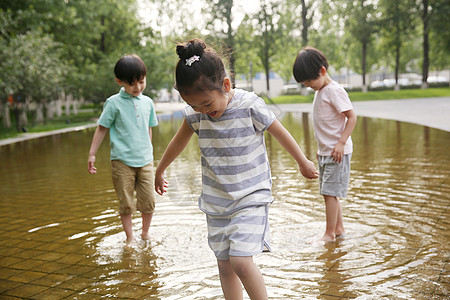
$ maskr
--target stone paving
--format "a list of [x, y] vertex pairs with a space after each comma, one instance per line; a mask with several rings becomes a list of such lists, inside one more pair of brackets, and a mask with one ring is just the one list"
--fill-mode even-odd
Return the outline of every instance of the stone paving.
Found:
[[[96, 263], [90, 258], [94, 250], [86, 247], [75, 239], [68, 242], [67, 237], [68, 232], [74, 232], [90, 231], [90, 225], [83, 223], [60, 219], [63, 225], [46, 228], [45, 233], [24, 231], [24, 221], [28, 229], [38, 219], [36, 212], [25, 218], [18, 218], [13, 214], [19, 203], [10, 203], [7, 211], [0, 212], [0, 223], [4, 229], [0, 234], [0, 299], [107, 299], [111, 298], [130, 299], [158, 299], [151, 296], [153, 286], [145, 284], [155, 275], [150, 267], [145, 273], [126, 273], [121, 276], [122, 284], [113, 290], [109, 289], [106, 284], [93, 287], [91, 278], [99, 276], [107, 267]], [[395, 119], [403, 121], [414, 122], [443, 130], [450, 131], [450, 98], [432, 98], [434, 99], [360, 102], [354, 102], [356, 112], [361, 116]], [[312, 104], [280, 105], [277, 107], [285, 110], [310, 112]], [[445, 295], [437, 293], [419, 299], [446, 299]], [[164, 107], [164, 111], [179, 110], [185, 104], [178, 104]], [[9, 140], [0, 145], [19, 141], [40, 136], [34, 135]], [[426, 272], [435, 272], [438, 277], [448, 274], [448, 269], [442, 274], [437, 267]], [[449, 256], [441, 262], [448, 267]], [[341, 299], [338, 295], [325, 298], [327, 299]], [[79, 206], [81, 211], [85, 204], [81, 203]]]

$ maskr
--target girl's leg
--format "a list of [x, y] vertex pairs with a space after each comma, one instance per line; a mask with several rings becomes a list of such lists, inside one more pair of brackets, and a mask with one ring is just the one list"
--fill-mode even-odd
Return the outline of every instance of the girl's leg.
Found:
[[339, 206], [339, 202], [337, 198], [338, 197], [333, 196], [323, 195], [325, 200], [326, 212], [326, 230], [321, 240], [325, 242], [328, 242], [335, 241], [336, 235], [335, 231], [338, 219]]
[[268, 300], [267, 291], [265, 285], [264, 279], [261, 273], [253, 261], [253, 257], [247, 257], [231, 256], [230, 261], [231, 267], [242, 282], [251, 300]]
[[147, 240], [150, 238], [148, 233], [152, 218], [153, 214], [154, 213], [142, 213], [142, 232], [141, 237], [143, 240]]
[[230, 300], [235, 300], [235, 299], [239, 300], [243, 299], [243, 297], [241, 281], [232, 268], [229, 260], [218, 260], [218, 265], [221, 284], [225, 299]]
[[125, 231], [126, 237], [126, 245], [128, 246], [132, 243], [134, 242], [134, 237], [132, 229], [132, 215], [130, 214], [122, 214], [120, 215], [124, 231]]

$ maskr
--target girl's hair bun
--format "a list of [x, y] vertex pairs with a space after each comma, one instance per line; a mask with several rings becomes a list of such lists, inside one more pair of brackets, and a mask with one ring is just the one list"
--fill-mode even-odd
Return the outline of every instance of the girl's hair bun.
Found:
[[187, 43], [183, 45], [177, 45], [176, 50], [177, 54], [181, 60], [188, 59], [194, 55], [200, 56], [201, 57], [206, 49], [206, 45], [202, 40], [198, 39], [195, 39], [191, 40]]

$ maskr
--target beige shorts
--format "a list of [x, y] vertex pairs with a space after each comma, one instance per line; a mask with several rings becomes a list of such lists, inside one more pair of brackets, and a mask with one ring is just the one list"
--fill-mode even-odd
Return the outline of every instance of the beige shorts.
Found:
[[[112, 168], [112, 177], [113, 183], [119, 202], [119, 214], [124, 215], [131, 214], [137, 210], [143, 213], [153, 213], [155, 206], [154, 185], [153, 162], [143, 167], [130, 167], [117, 160], [111, 160]], [[135, 204], [134, 197], [134, 191], [136, 191], [137, 205]]]

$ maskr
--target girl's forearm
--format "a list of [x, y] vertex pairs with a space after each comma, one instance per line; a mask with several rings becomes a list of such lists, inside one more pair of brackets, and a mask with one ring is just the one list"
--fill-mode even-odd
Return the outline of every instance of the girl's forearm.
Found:
[[273, 135], [286, 151], [296, 160], [299, 165], [305, 165], [308, 161], [308, 160], [299, 146], [295, 140], [292, 136], [281, 124], [277, 119], [272, 124], [268, 129], [269, 133]]
[[156, 173], [161, 174], [165, 171], [170, 164], [180, 155], [187, 145], [189, 141], [192, 136], [193, 132], [187, 123], [184, 120], [183, 123], [176, 134], [170, 142], [167, 147], [160, 161], [156, 170]]

